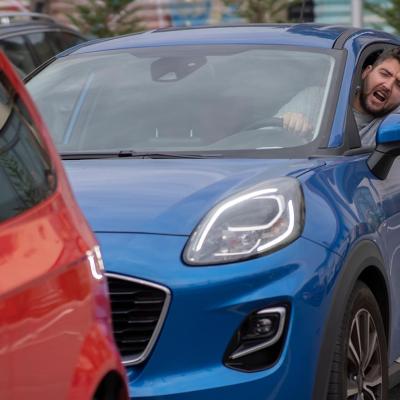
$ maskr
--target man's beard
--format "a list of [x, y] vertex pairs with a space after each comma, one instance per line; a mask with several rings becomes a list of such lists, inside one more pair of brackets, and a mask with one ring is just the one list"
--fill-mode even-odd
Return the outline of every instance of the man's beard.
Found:
[[384, 106], [382, 109], [378, 110], [374, 110], [369, 107], [367, 103], [367, 95], [365, 89], [366, 83], [365, 85], [365, 80], [364, 80], [361, 85], [359, 96], [360, 104], [363, 110], [368, 114], [374, 117], [375, 118], [379, 118], [387, 115], [393, 111], [398, 107], [398, 105], [394, 105], [390, 107], [388, 107]]

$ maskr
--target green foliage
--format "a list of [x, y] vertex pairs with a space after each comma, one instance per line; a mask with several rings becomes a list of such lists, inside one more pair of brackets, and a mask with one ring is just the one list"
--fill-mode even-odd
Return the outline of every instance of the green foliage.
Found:
[[300, 3], [298, 0], [224, 0], [225, 4], [237, 6], [239, 15], [244, 18], [249, 22], [254, 23], [262, 23], [287, 22], [287, 13], [285, 12], [290, 4]]
[[397, 33], [400, 33], [400, 0], [389, 0], [384, 4], [379, 4], [371, 2], [366, 2], [365, 5], [366, 9], [382, 18], [386, 23], [388, 25], [394, 28]]
[[12, 186], [16, 192], [21, 203], [21, 207], [15, 207], [15, 210], [23, 211], [24, 210], [32, 207], [40, 202], [43, 197], [43, 193], [36, 186], [32, 176], [29, 172], [22, 167], [21, 163], [18, 162], [16, 157], [10, 152], [0, 154], [0, 167], [5, 170], [12, 184]]
[[74, 14], [68, 16], [72, 23], [80, 29], [83, 33], [100, 37], [108, 37], [126, 34], [143, 30], [139, 19], [135, 16], [137, 8], [133, 0], [85, 0], [84, 4], [76, 5]]

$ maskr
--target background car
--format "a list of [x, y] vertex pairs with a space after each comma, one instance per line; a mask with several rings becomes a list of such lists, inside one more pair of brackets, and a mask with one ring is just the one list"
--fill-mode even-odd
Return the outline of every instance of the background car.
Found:
[[0, 12], [0, 47], [6, 54], [22, 77], [28, 74], [40, 65], [58, 53], [68, 48], [88, 40], [76, 30], [58, 23], [52, 18], [44, 14], [24, 12]]
[[[377, 133], [377, 149], [362, 147], [351, 107], [361, 70], [384, 50], [400, 45], [397, 37], [377, 31], [303, 24], [287, 25], [168, 29], [96, 42], [65, 52], [26, 83], [54, 137], [79, 201], [104, 250], [110, 288], [115, 336], [128, 372], [132, 399], [202, 399], [259, 400], [386, 399], [388, 387], [398, 382], [400, 370], [400, 252], [400, 171], [397, 156], [400, 144], [399, 117], [387, 121]], [[297, 93], [317, 86], [323, 97], [313, 105], [315, 128], [307, 137], [296, 136], [284, 129], [278, 113]], [[372, 153], [375, 164], [368, 161]]]
[[74, 199], [59, 159], [51, 143], [45, 127], [30, 98], [5, 55], [0, 52], [0, 339], [0, 399], [17, 399], [125, 400], [127, 396], [124, 371], [113, 339], [107, 289], [100, 250], [94, 237]]

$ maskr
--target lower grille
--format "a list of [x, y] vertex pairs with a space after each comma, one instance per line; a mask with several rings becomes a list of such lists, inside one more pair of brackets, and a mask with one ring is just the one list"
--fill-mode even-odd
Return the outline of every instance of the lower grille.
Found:
[[129, 365], [138, 364], [144, 361], [150, 352], [159, 334], [166, 315], [170, 300], [170, 293], [167, 288], [142, 280], [121, 275], [113, 274], [107, 274], [111, 305], [112, 317], [115, 340], [120, 351], [124, 365]]

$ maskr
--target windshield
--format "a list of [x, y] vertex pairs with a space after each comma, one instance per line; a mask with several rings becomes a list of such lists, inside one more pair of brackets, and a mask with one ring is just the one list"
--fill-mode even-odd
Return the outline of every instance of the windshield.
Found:
[[[117, 152], [127, 150], [138, 152], [196, 152], [240, 150], [262, 150], [302, 146], [318, 138], [329, 94], [336, 59], [329, 53], [260, 46], [169, 46], [153, 48], [139, 48], [71, 56], [57, 60], [28, 82], [27, 87], [37, 104], [61, 153], [80, 152]], [[310, 125], [307, 133], [299, 136], [282, 127], [282, 117], [286, 112], [302, 112]]]

